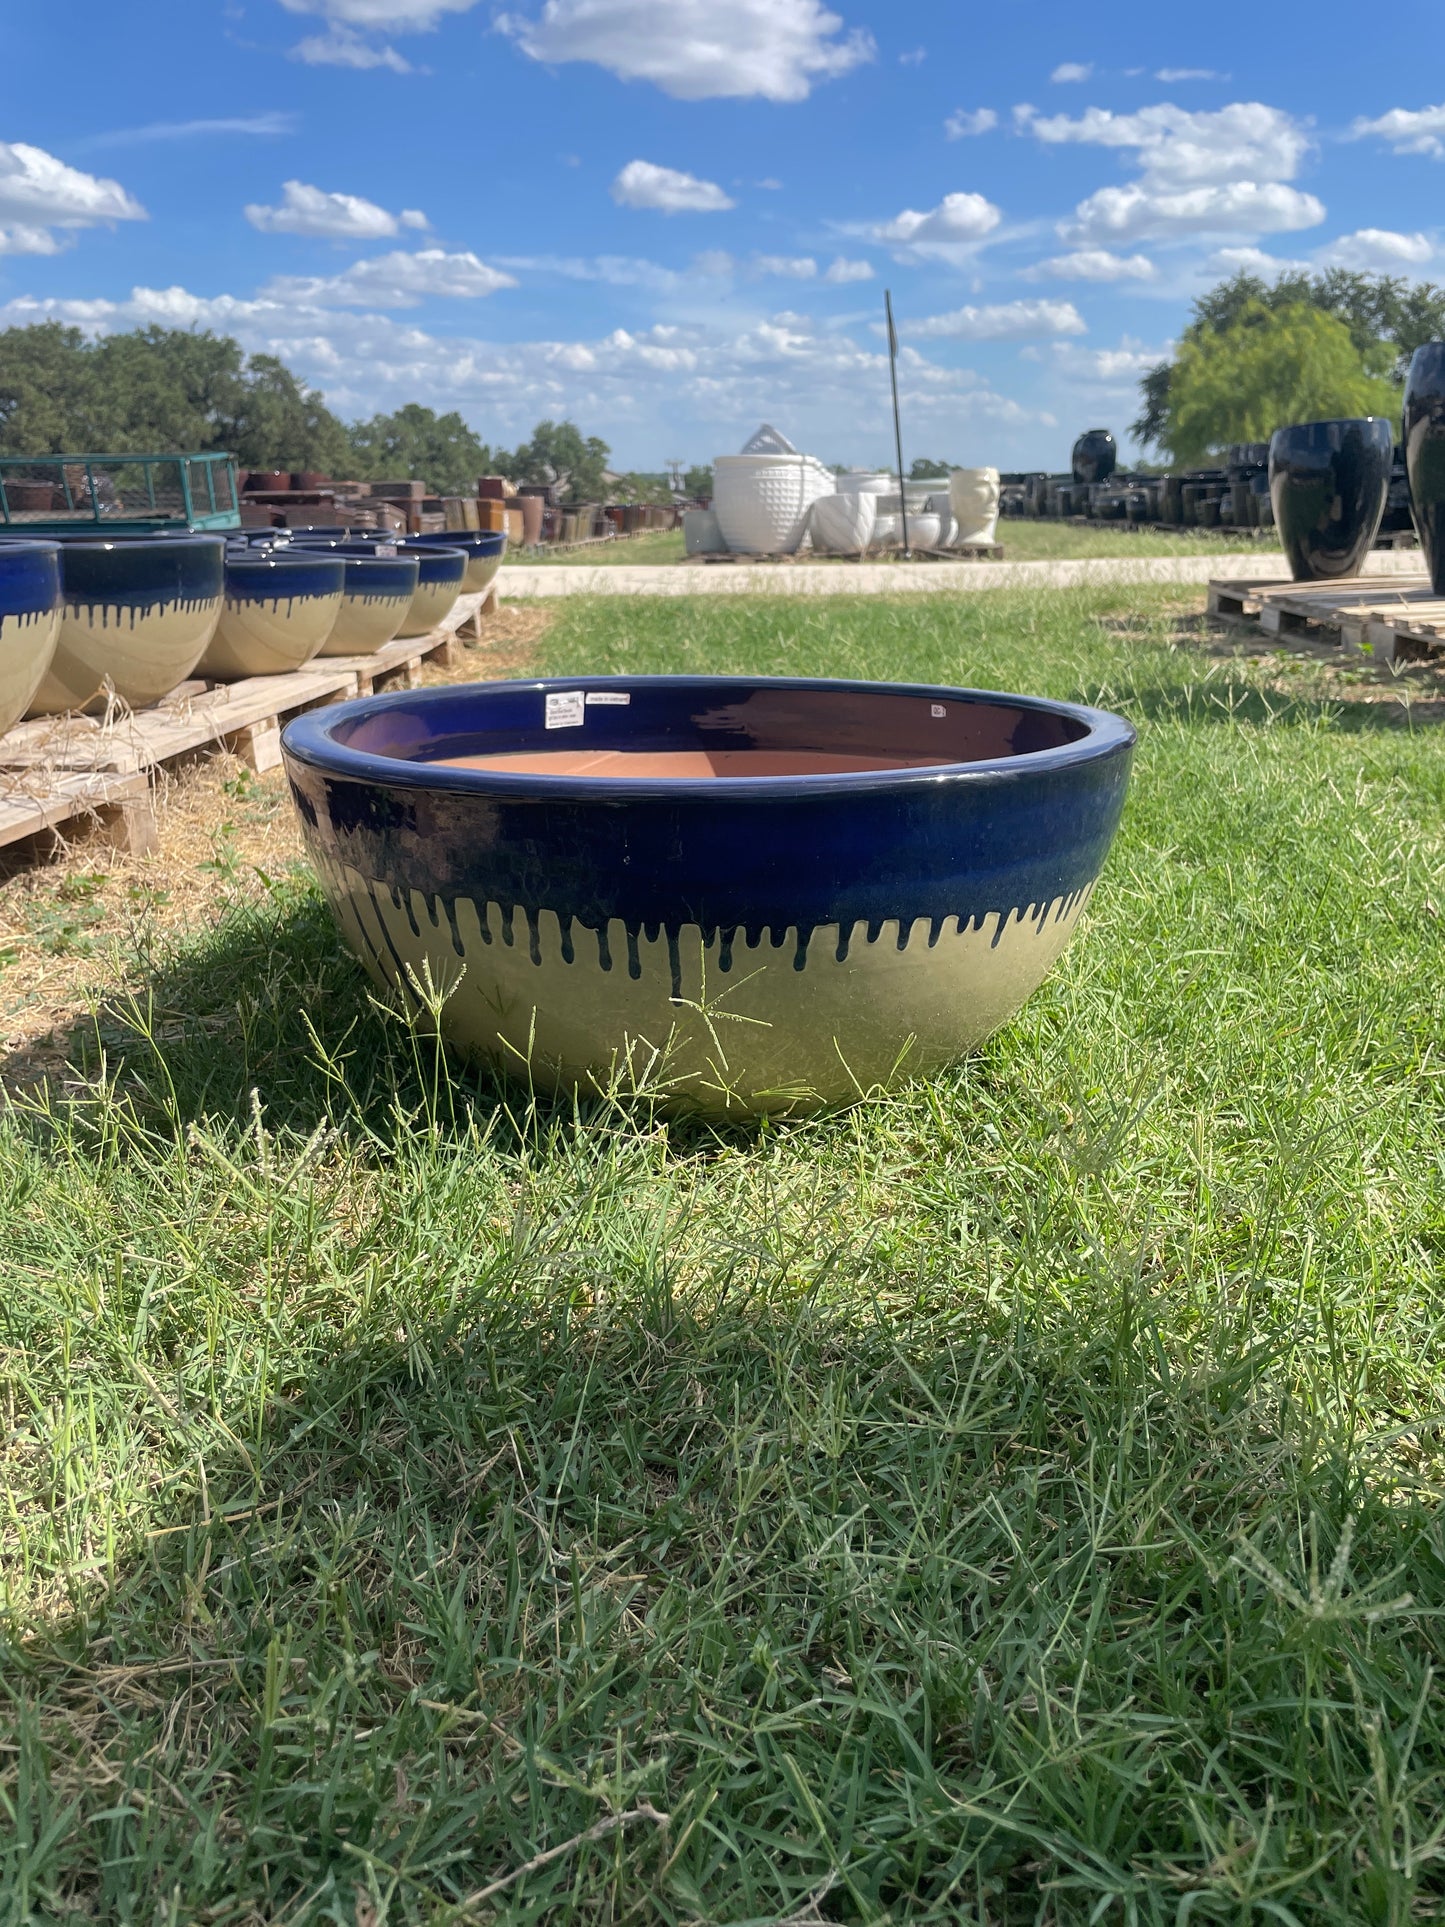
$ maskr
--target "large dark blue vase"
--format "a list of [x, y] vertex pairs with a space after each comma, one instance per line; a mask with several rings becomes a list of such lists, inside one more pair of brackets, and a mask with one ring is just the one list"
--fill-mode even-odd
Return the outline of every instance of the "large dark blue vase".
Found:
[[1086, 431], [1076, 440], [1072, 452], [1072, 471], [1074, 482], [1082, 484], [1092, 484], [1106, 480], [1114, 473], [1117, 463], [1117, 446], [1112, 433], [1106, 429], [1095, 428]]
[[1383, 416], [1288, 425], [1275, 431], [1269, 447], [1270, 490], [1276, 524], [1293, 578], [1298, 581], [1335, 579], [1357, 575], [1379, 529], [1388, 497], [1393, 451], [1394, 425]]
[[1416, 348], [1406, 378], [1402, 434], [1413, 518], [1436, 595], [1445, 595], [1445, 343], [1431, 342]]
[[377, 982], [413, 1001], [427, 982], [441, 996], [440, 1031], [457, 1047], [540, 1089], [643, 1089], [675, 1105], [726, 1114], [803, 1109], [859, 1097], [902, 1076], [937, 1069], [1013, 1016], [1066, 946], [1108, 851], [1125, 796], [1134, 732], [1121, 718], [1074, 705], [965, 689], [763, 678], [642, 677], [470, 685], [404, 692], [314, 711], [287, 725], [282, 748], [307, 847], [345, 936]]

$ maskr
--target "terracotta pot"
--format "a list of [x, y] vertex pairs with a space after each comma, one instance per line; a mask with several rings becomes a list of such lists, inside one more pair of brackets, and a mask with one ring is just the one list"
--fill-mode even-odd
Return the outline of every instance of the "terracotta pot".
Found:
[[290, 471], [249, 471], [245, 479], [244, 492], [249, 493], [263, 492], [268, 493], [289, 491], [291, 486]]
[[11, 513], [33, 513], [49, 511], [55, 505], [55, 486], [48, 482], [13, 481], [5, 483], [5, 498]]
[[523, 540], [527, 545], [538, 543], [541, 539], [545, 502], [540, 495], [522, 495], [518, 500], [523, 526]]

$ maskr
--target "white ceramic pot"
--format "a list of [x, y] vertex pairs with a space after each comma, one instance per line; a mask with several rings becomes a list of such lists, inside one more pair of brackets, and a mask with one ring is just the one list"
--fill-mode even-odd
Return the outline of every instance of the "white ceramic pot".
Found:
[[925, 512], [939, 515], [940, 525], [939, 548], [946, 548], [952, 545], [956, 537], [956, 524], [952, 513], [950, 497], [946, 491], [936, 492], [928, 496], [925, 503]]
[[908, 542], [911, 549], [936, 549], [941, 545], [941, 517], [925, 510], [915, 514], [910, 506], [907, 522]]
[[814, 547], [824, 553], [860, 555], [869, 545], [875, 523], [877, 496], [868, 492], [836, 492], [819, 498], [812, 505], [809, 527]]
[[896, 512], [884, 513], [876, 513], [870, 548], [875, 549], [889, 548], [897, 545], [901, 539], [900, 526], [900, 517]]
[[956, 469], [950, 475], [949, 495], [957, 530], [955, 546], [977, 543], [992, 543], [995, 539], [1000, 497], [999, 470], [991, 468]]
[[800, 455], [743, 455], [718, 457], [714, 463], [714, 510], [726, 547], [734, 553], [794, 553], [805, 534], [809, 508], [818, 497], [834, 492], [832, 472], [814, 458]]
[[686, 555], [720, 553], [726, 548], [716, 513], [710, 509], [691, 509], [684, 512], [682, 519]]
[[842, 493], [858, 493], [876, 495], [888, 494], [894, 490], [894, 477], [887, 471], [850, 470], [838, 475], [835, 479], [836, 491]]

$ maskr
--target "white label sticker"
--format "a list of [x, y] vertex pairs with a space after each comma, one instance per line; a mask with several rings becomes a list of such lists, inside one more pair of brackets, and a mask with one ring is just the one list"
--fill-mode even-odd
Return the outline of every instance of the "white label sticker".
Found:
[[934, 702], [931, 706], [931, 716], [934, 718], [941, 718], [947, 715], [946, 706]]
[[399, 553], [396, 544], [379, 543], [374, 546], [374, 554], [379, 557], [394, 557]]
[[586, 694], [586, 706], [630, 706], [630, 692], [592, 691]]
[[581, 691], [549, 692], [545, 698], [545, 726], [548, 730], [582, 725], [584, 721], [584, 697]]

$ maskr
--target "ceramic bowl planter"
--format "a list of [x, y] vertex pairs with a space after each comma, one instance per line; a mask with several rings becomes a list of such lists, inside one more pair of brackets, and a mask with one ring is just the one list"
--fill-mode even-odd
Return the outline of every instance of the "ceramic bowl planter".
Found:
[[0, 736], [24, 715], [53, 658], [60, 632], [62, 601], [59, 545], [48, 540], [0, 544]]
[[1274, 517], [1294, 580], [1325, 580], [1356, 575], [1378, 531], [1388, 496], [1393, 447], [1393, 424], [1384, 417], [1290, 425], [1276, 431], [1270, 443], [1269, 476]]
[[1073, 445], [1072, 456], [1072, 477], [1075, 482], [1089, 485], [1107, 480], [1113, 473], [1117, 464], [1117, 445], [1111, 432], [1102, 428], [1093, 428], [1082, 433]]
[[1000, 500], [1000, 480], [997, 468], [986, 467], [954, 470], [950, 473], [949, 496], [956, 528], [955, 546], [992, 543], [995, 539]]
[[296, 548], [323, 549], [345, 557], [414, 560], [418, 566], [418, 580], [409, 606], [394, 634], [400, 639], [426, 635], [436, 628], [450, 611], [460, 593], [469, 558], [455, 546], [441, 546], [442, 537], [428, 541], [413, 537], [406, 545], [380, 538], [373, 542], [357, 540], [340, 543], [306, 542]]
[[329, 639], [341, 611], [345, 582], [345, 560], [320, 554], [299, 556], [282, 549], [266, 556], [250, 551], [231, 551], [225, 563], [225, 600], [218, 627], [199, 664], [202, 673], [222, 680], [294, 671], [310, 661]]
[[718, 456], [714, 464], [714, 509], [728, 550], [739, 553], [796, 553], [806, 529], [809, 508], [818, 497], [835, 492], [832, 472], [814, 458], [796, 454]]
[[61, 541], [62, 625], [54, 657], [29, 706], [29, 714], [51, 714], [105, 703], [112, 695], [137, 710], [155, 703], [191, 675], [215, 632], [223, 607], [225, 542], [195, 535], [117, 539], [88, 537]]
[[507, 552], [508, 539], [505, 531], [470, 532], [448, 532], [444, 537], [420, 538], [410, 537], [397, 541], [398, 553], [420, 553], [423, 548], [433, 550], [444, 544], [448, 550], [460, 550], [467, 559], [461, 585], [462, 593], [482, 592], [489, 588], [496, 576]]
[[878, 497], [873, 491], [857, 490], [821, 496], [812, 504], [809, 527], [814, 548], [825, 554], [860, 555], [866, 550], [873, 535]]
[[1413, 519], [1436, 596], [1445, 595], [1445, 343], [1430, 342], [1415, 349], [1406, 379], [1403, 416], [1403, 441]]
[[936, 550], [940, 545], [942, 532], [940, 516], [925, 509], [915, 511], [910, 503], [907, 518], [908, 539], [910, 548], [920, 550]]
[[1134, 736], [1121, 718], [1068, 704], [949, 688], [767, 678], [643, 677], [471, 685], [404, 692], [312, 711], [287, 725], [282, 747], [306, 843], [344, 934], [375, 981], [414, 1001], [426, 978], [442, 996], [441, 1032], [458, 1049], [546, 1092], [565, 1087], [646, 1089], [674, 1105], [719, 1114], [782, 1112], [841, 1102], [949, 1062], [1006, 1021], [1036, 988], [1070, 939], [1112, 840], [1123, 803]]
[[395, 638], [407, 616], [418, 588], [419, 562], [414, 555], [381, 556], [369, 549], [356, 553], [344, 553], [344, 591], [334, 627], [318, 652], [321, 657], [371, 655]]

